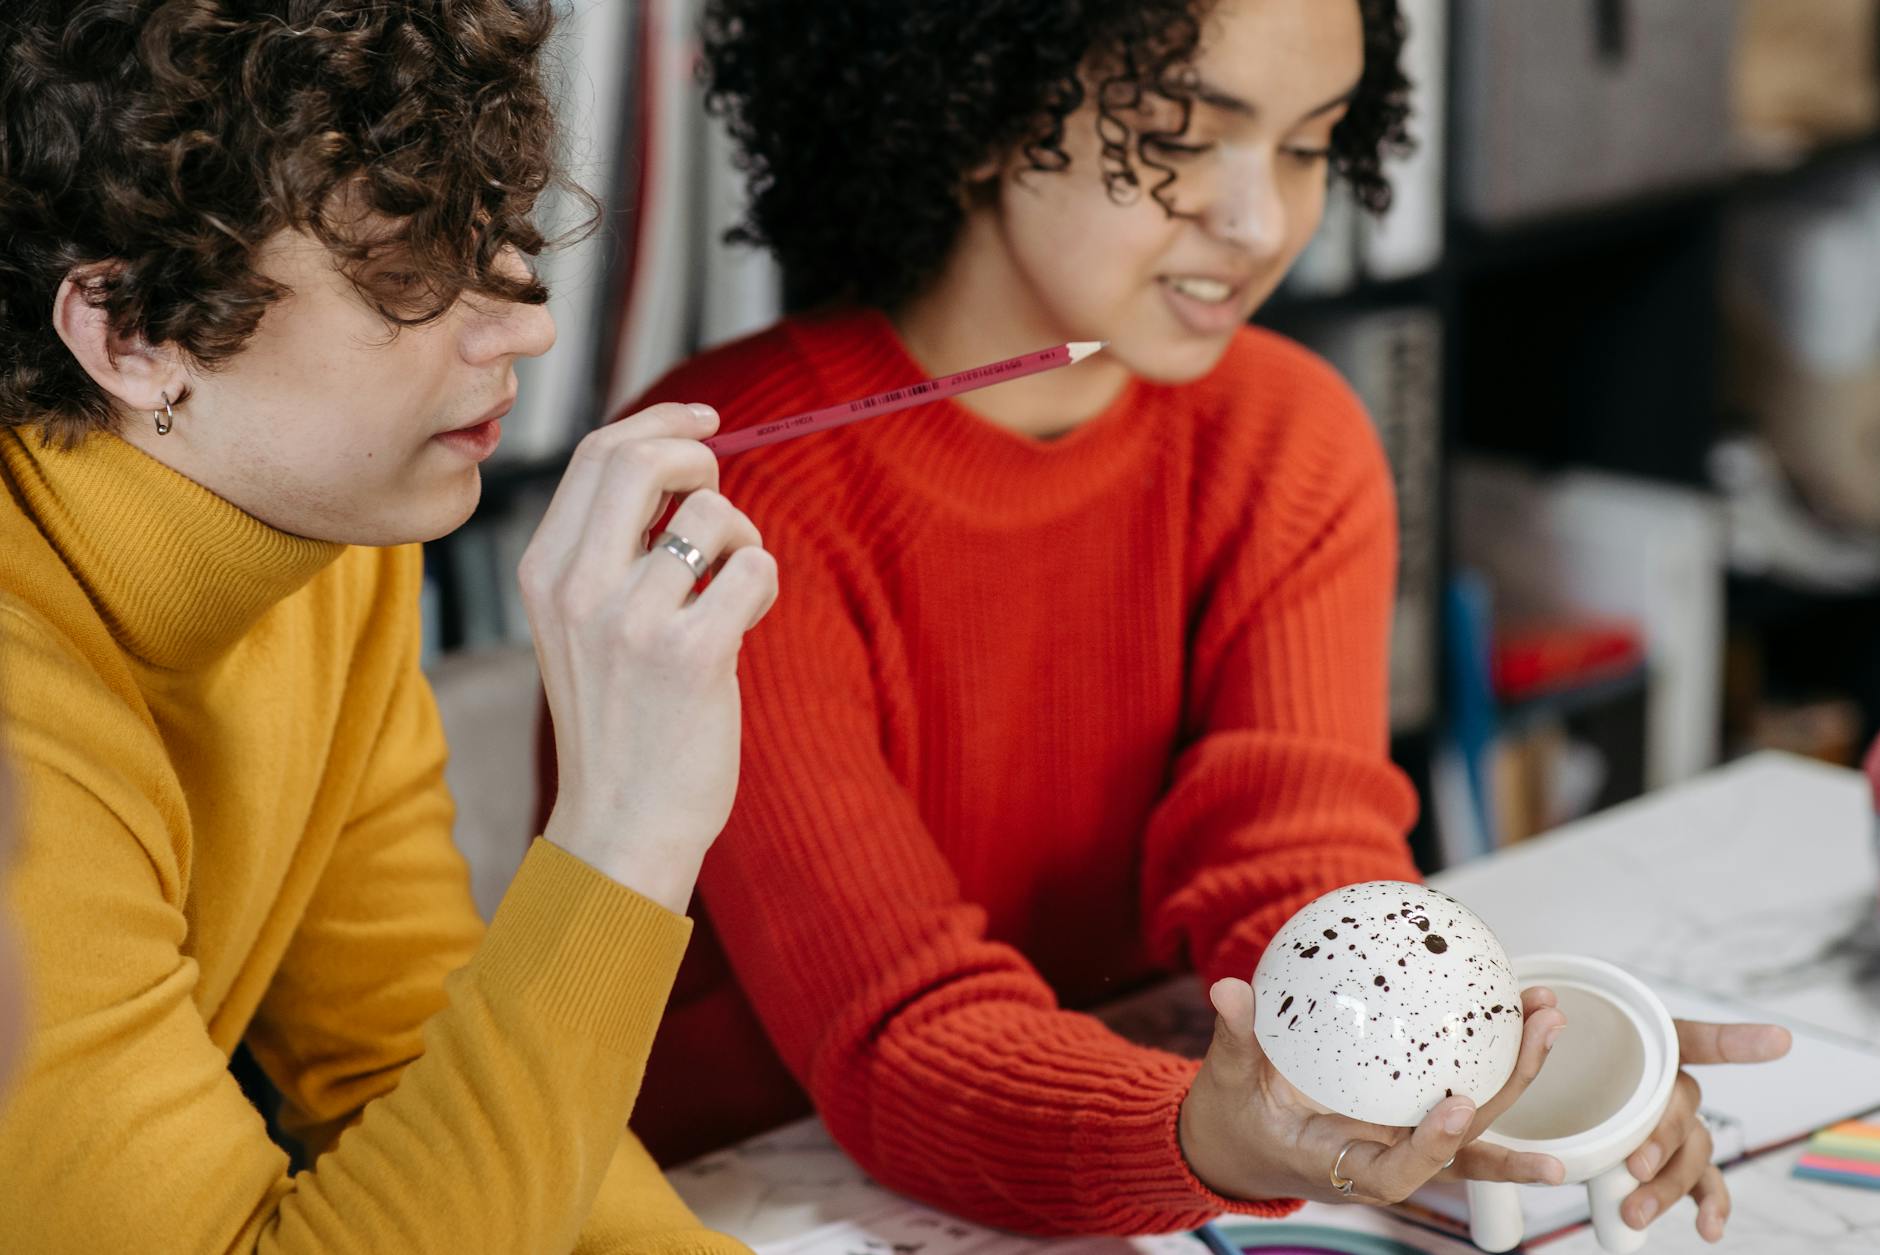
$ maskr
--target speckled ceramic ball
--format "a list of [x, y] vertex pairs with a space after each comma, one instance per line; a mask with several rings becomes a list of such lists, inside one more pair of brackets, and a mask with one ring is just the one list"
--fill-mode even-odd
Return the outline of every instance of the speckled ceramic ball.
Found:
[[1254, 977], [1256, 1039], [1281, 1074], [1310, 1100], [1334, 1113], [1386, 1126], [1415, 1126], [1445, 1097], [1456, 1093], [1483, 1104], [1504, 1086], [1516, 1065], [1523, 1025], [1520, 990], [1502, 945], [1478, 916], [1445, 894], [1406, 882], [1378, 881], [1341, 888], [1305, 906], [1283, 926], [1261, 958]]

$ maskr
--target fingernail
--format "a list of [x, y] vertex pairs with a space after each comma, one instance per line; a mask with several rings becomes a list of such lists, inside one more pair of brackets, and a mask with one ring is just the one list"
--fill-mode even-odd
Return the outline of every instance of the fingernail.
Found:
[[1543, 1051], [1551, 1052], [1565, 1025], [1557, 1025], [1547, 1031], [1543, 1039]]
[[688, 403], [688, 407], [699, 419], [708, 421], [718, 418], [717, 411], [711, 406], [700, 403]]
[[1658, 1209], [1658, 1204], [1656, 1200], [1648, 1197], [1641, 1202], [1636, 1209], [1638, 1220], [1637, 1227], [1642, 1229], [1650, 1223], [1657, 1213]]
[[1659, 1165], [1660, 1153], [1656, 1146], [1649, 1146], [1639, 1153], [1640, 1169], [1638, 1177], [1641, 1182], [1648, 1181], [1654, 1178], [1657, 1174]]
[[1474, 1117], [1474, 1110], [1467, 1106], [1458, 1106], [1451, 1109], [1443, 1118], [1442, 1127], [1447, 1134], [1458, 1135], [1466, 1131]]

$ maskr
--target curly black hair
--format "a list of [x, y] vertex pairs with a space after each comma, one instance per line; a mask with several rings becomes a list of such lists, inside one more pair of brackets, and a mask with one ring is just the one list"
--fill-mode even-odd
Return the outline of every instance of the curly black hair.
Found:
[[[729, 125], [751, 184], [751, 209], [729, 239], [771, 249], [804, 304], [839, 297], [889, 309], [920, 291], [940, 268], [965, 219], [961, 190], [987, 161], [1019, 152], [1041, 172], [1066, 169], [1065, 125], [1094, 85], [1105, 180], [1118, 201], [1146, 192], [1171, 212], [1175, 170], [1157, 157], [1155, 143], [1181, 134], [1193, 105], [1192, 64], [1211, 0], [796, 0], [709, 0], [703, 28], [708, 103]], [[1407, 30], [1397, 0], [1359, 0], [1365, 31], [1364, 69], [1355, 100], [1333, 136], [1331, 166], [1372, 212], [1386, 210], [1392, 193], [1381, 167], [1387, 154], [1408, 149], [1409, 83], [1399, 64]], [[1180, 106], [1181, 125], [1169, 132], [1136, 131], [1126, 119], [1150, 94]]]
[[[56, 337], [49, 315], [59, 285], [74, 270], [92, 276], [85, 292], [119, 334], [177, 347], [208, 369], [238, 353], [283, 289], [255, 270], [258, 247], [282, 228], [306, 230], [322, 241], [392, 329], [440, 318], [466, 291], [528, 304], [547, 300], [543, 285], [500, 264], [510, 246], [532, 256], [546, 246], [532, 219], [539, 195], [555, 184], [553, 111], [537, 62], [553, 26], [552, 0], [5, 0], [0, 16], [0, 423], [40, 425], [69, 442], [114, 420], [112, 405]], [[360, 233], [361, 210], [375, 212], [390, 228]]]

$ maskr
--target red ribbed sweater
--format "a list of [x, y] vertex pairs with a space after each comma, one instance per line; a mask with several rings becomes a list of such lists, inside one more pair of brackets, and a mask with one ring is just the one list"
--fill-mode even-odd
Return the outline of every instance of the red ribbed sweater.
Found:
[[[1386, 651], [1395, 562], [1394, 512], [1387, 467], [1360, 403], [1325, 364], [1287, 340], [1247, 329], [1206, 379], [1180, 388], [1133, 382], [1103, 414], [1056, 441], [1021, 438], [949, 401], [729, 459], [722, 487], [758, 524], [781, 565], [782, 599], [743, 651], [744, 762], [735, 814], [704, 868], [699, 929], [652, 1057], [633, 1127], [669, 1163], [801, 1113], [805, 1090], [836, 1139], [883, 1184], [980, 1222], [1032, 1232], [1140, 1233], [1189, 1227], [1223, 1210], [1283, 1212], [1287, 1203], [1235, 1205], [1203, 1188], [1183, 1162], [1175, 1125], [1195, 1064], [1126, 1042], [1078, 1012], [1167, 969], [1249, 977], [1264, 944], [1299, 905], [1345, 882], [1416, 876], [1404, 839], [1415, 796], [1387, 756]], [[645, 399], [709, 402], [735, 428], [923, 378], [883, 316], [851, 311], [788, 323], [686, 363]]]

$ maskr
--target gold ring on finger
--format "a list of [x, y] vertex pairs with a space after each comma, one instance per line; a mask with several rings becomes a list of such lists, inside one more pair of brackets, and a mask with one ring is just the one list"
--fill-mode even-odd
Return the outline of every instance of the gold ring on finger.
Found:
[[1342, 1166], [1350, 1150], [1359, 1143], [1354, 1139], [1342, 1148], [1330, 1170], [1330, 1185], [1343, 1196], [1349, 1197], [1354, 1193], [1355, 1183], [1352, 1179], [1341, 1175]]

